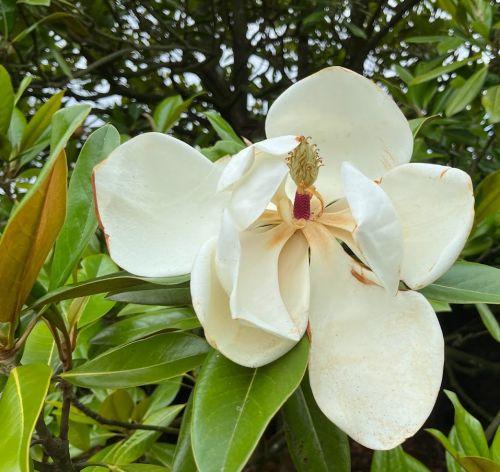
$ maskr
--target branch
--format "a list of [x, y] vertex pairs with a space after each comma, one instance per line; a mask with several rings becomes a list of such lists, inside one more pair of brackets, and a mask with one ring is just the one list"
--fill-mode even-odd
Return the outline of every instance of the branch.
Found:
[[134, 423], [124, 422], [110, 419], [106, 418], [95, 412], [79, 401], [73, 394], [71, 397], [71, 403], [78, 409], [87, 416], [104, 425], [120, 427], [125, 429], [134, 430], [144, 430], [157, 431], [163, 433], [173, 433], [177, 434], [178, 430], [175, 428], [164, 427], [153, 425], [149, 425]]

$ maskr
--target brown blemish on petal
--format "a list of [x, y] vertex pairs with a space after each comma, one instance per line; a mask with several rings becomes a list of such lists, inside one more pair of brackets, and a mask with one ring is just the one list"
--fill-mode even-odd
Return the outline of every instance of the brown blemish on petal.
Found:
[[310, 322], [308, 322], [306, 329], [306, 333], [309, 340], [310, 342], [312, 338], [311, 326], [310, 328]]
[[378, 178], [380, 179], [375, 179], [374, 182], [375, 183], [378, 185], [380, 185], [382, 182], [382, 177]]
[[95, 180], [95, 173], [98, 166], [102, 164], [102, 162], [96, 166], [93, 171], [91, 177], [91, 185], [94, 201], [94, 208], [97, 221], [99, 226], [103, 233], [105, 241], [106, 246], [108, 250], [108, 253], [111, 253], [109, 240], [110, 238], [104, 227], [104, 225], [101, 219], [98, 206], [97, 194]]
[[443, 178], [443, 177], [446, 173], [447, 172], [451, 169], [449, 168], [450, 167], [446, 168], [442, 171], [441, 172], [439, 176], [439, 178]]
[[351, 270], [351, 274], [360, 282], [366, 285], [377, 285], [372, 281], [368, 279], [360, 273], [358, 273], [353, 267]]
[[467, 182], [467, 186], [468, 190], [472, 192], [473, 188], [472, 182], [470, 178], [469, 178]]

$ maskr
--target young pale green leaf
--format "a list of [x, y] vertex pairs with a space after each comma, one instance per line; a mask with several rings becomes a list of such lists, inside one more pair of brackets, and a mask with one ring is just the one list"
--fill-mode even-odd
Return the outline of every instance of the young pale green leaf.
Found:
[[[101, 450], [90, 458], [88, 462], [117, 466], [128, 465], [140, 458], [154, 443], [160, 437], [161, 433], [156, 431], [142, 430], [137, 430], [128, 438], [118, 442]], [[143, 424], [168, 427], [185, 405], [172, 405], [155, 412], [146, 418]], [[85, 469], [88, 472], [97, 472], [99, 469], [92, 467]], [[120, 468], [115, 468], [115, 470], [120, 470]]]
[[455, 426], [458, 439], [466, 455], [475, 456], [489, 457], [489, 450], [484, 431], [479, 421], [464, 409], [455, 393], [445, 390], [445, 393], [453, 404], [455, 411]]
[[256, 369], [251, 369], [240, 366], [223, 357], [219, 352], [212, 351], [201, 369], [194, 392], [192, 425], [191, 430], [194, 457], [199, 469], [205, 472], [218, 472], [222, 470], [238, 472], [244, 467], [269, 422], [283, 404], [300, 384], [307, 365], [309, 348], [308, 340], [304, 337], [289, 353], [272, 363]]
[[302, 383], [284, 405], [283, 412], [288, 449], [298, 472], [308, 472], [312, 470], [319, 472], [347, 472], [351, 471], [350, 460], [349, 443], [346, 434], [336, 427], [321, 411], [315, 401], [310, 388], [308, 379], [304, 379]]
[[44, 6], [50, 6], [51, 0], [17, 0], [17, 3], [24, 3], [29, 5]]
[[446, 302], [439, 301], [430, 299], [427, 300], [431, 303], [432, 307], [436, 313], [441, 312], [451, 312], [452, 310], [450, 305]]
[[[175, 445], [162, 442], [157, 442], [145, 453], [145, 459], [149, 462], [156, 463], [160, 464], [165, 467], [163, 472], [169, 472], [172, 470], [172, 466], [173, 458], [175, 450]], [[189, 472], [196, 472], [196, 469], [193, 469]]]
[[498, 212], [500, 212], [500, 170], [497, 170], [490, 174], [482, 180], [480, 184], [476, 187], [475, 194], [475, 226], [476, 226], [489, 216], [494, 215]]
[[28, 86], [29, 86], [33, 79], [33, 76], [27, 75], [22, 79], [22, 80], [15, 95], [14, 105], [17, 105], [18, 102], [22, 96]]
[[500, 269], [477, 263], [459, 261], [445, 274], [436, 281], [420, 291], [428, 298], [451, 303], [465, 304], [470, 303], [477, 303], [500, 304]]
[[10, 77], [6, 69], [0, 65], [0, 88], [1, 92], [0, 97], [0, 135], [6, 135], [10, 125], [11, 117], [14, 107], [15, 96]]
[[134, 316], [124, 318], [108, 326], [98, 333], [92, 340], [92, 344], [113, 346], [134, 341], [166, 329], [187, 330], [199, 327], [198, 319], [191, 309], [187, 308], [163, 308], [162, 311]]
[[437, 118], [439, 118], [439, 115], [433, 115], [425, 117], [413, 119], [408, 121], [409, 124], [414, 138], [416, 137], [424, 125], [428, 124], [431, 121]]
[[26, 120], [22, 112], [15, 106], [12, 113], [10, 125], [8, 131], [8, 139], [13, 150], [16, 152], [19, 148], [24, 130], [26, 128], [27, 124]]
[[500, 464], [489, 459], [484, 457], [472, 456], [466, 456], [462, 457], [458, 457], [458, 461], [463, 468], [467, 472], [500, 472]]
[[500, 324], [491, 310], [486, 304], [476, 304], [476, 307], [480, 315], [482, 321], [485, 326], [493, 338], [498, 342], [500, 342]]
[[137, 463], [137, 464], [120, 465], [120, 466], [109, 465], [108, 467], [109, 471], [114, 472], [168, 472], [168, 469], [162, 466], [157, 465]]
[[224, 120], [220, 114], [214, 111], [205, 112], [205, 115], [216, 132], [222, 140], [232, 141], [244, 146], [244, 142], [240, 139], [228, 122]]
[[201, 149], [202, 154], [212, 161], [215, 161], [225, 156], [232, 155], [237, 153], [244, 148], [244, 145], [234, 141], [226, 140], [219, 140], [214, 146]]
[[447, 116], [452, 116], [461, 111], [474, 100], [476, 96], [480, 93], [488, 72], [488, 66], [483, 66], [477, 71], [459, 88], [453, 92], [446, 104], [445, 112]]
[[133, 275], [123, 271], [115, 274], [99, 277], [85, 282], [69, 285], [56, 289], [46, 294], [30, 306], [30, 309], [36, 310], [47, 304], [60, 302], [67, 299], [114, 291], [115, 292], [137, 286], [143, 286], [145, 282], [157, 285], [178, 285], [184, 283], [189, 280], [189, 276], [181, 276], [161, 278], [147, 278]]
[[54, 95], [46, 102], [42, 105], [31, 119], [24, 131], [20, 147], [22, 151], [26, 150], [32, 147], [46, 131], [50, 125], [53, 116], [60, 108], [62, 99], [64, 94], [63, 90]]
[[61, 374], [66, 380], [76, 385], [85, 387], [124, 388], [160, 382], [167, 379], [178, 376], [199, 366], [203, 361], [209, 349], [207, 344], [202, 338], [186, 333], [163, 333], [108, 350], [95, 358], [68, 372]]
[[64, 221], [66, 206], [66, 186], [67, 172], [66, 157], [63, 150], [56, 159], [47, 162], [36, 183], [15, 210], [11, 216], [0, 241], [0, 298], [2, 302], [0, 308], [0, 322], [9, 322], [14, 323], [35, 282], [39, 272], [52, 247]]
[[382, 451], [383, 450], [374, 451], [370, 471], [371, 472], [430, 472], [428, 468], [415, 458], [406, 453], [400, 445], [394, 449]]
[[127, 390], [122, 389], [118, 389], [109, 394], [102, 403], [99, 408], [98, 413], [105, 418], [118, 421], [126, 422], [130, 420], [134, 407], [134, 402]]
[[193, 395], [191, 395], [188, 402], [183, 416], [177, 444], [173, 459], [172, 472], [194, 472], [198, 470], [193, 455], [191, 441], [192, 415]]
[[171, 129], [174, 124], [178, 121], [182, 113], [188, 110], [193, 100], [200, 94], [197, 94], [184, 101], [180, 95], [176, 95], [166, 98], [157, 105], [153, 113], [153, 118], [156, 127], [156, 131], [163, 133], [165, 133]]
[[456, 448], [455, 447], [447, 437], [440, 431], [436, 429], [428, 428], [430, 429], [426, 429], [426, 431], [436, 438], [443, 446], [446, 450], [453, 458], [457, 458], [459, 454]]
[[25, 366], [17, 367], [11, 371], [0, 400], [0, 422], [3, 432], [0, 436], [1, 463], [0, 470], [6, 472], [30, 472], [32, 468], [29, 453], [31, 436], [39, 415], [42, 410], [45, 398], [49, 387], [52, 371], [47, 365], [39, 364], [32, 364]]
[[466, 65], [470, 62], [474, 61], [480, 58], [481, 54], [480, 53], [473, 56], [460, 61], [453, 62], [444, 66], [440, 66], [422, 74], [417, 76], [412, 80], [411, 85], [415, 85], [423, 83], [434, 79], [443, 75], [454, 71]]
[[495, 85], [497, 86], [490, 87], [482, 98], [482, 104], [489, 116], [489, 122], [493, 124], [500, 122], [500, 85]]
[[191, 297], [189, 287], [154, 288], [153, 286], [145, 286], [142, 291], [139, 286], [130, 291], [109, 294], [107, 298], [111, 300], [128, 303], [165, 306], [182, 306], [191, 304]]
[[54, 156], [58, 155], [59, 153], [66, 145], [71, 136], [84, 121], [88, 115], [91, 109], [91, 105], [75, 105], [70, 107], [62, 109], [56, 112], [53, 117], [52, 122], [50, 145], [50, 154], [49, 159]]
[[64, 284], [67, 280], [89, 242], [97, 227], [97, 220], [94, 206], [91, 179], [93, 168], [108, 156], [120, 143], [120, 137], [118, 132], [112, 125], [106, 125], [92, 133], [83, 146], [70, 179], [68, 191], [68, 205], [65, 223], [56, 242], [51, 268], [49, 289], [52, 290]]
[[175, 378], [164, 381], [157, 386], [151, 396], [147, 398], [148, 405], [146, 410], [144, 416], [149, 416], [154, 412], [170, 404], [175, 398], [181, 387], [182, 376], [180, 376]]
[[456, 449], [457, 455], [453, 455], [447, 451], [445, 453], [446, 467], [447, 465], [448, 472], [463, 472], [462, 468], [456, 458], [461, 454], [463, 455], [464, 451], [459, 441], [455, 426], [453, 426], [450, 431], [448, 438], [452, 446]]
[[39, 321], [28, 336], [24, 349], [21, 362], [24, 365], [35, 363], [43, 363], [49, 365], [55, 370], [59, 362], [57, 349], [51, 332], [47, 324], [43, 321]]

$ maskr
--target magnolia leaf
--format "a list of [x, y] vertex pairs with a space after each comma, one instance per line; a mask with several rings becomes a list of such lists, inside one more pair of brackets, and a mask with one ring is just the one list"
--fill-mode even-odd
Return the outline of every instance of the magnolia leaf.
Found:
[[192, 472], [197, 470], [192, 450], [191, 441], [192, 415], [193, 397], [191, 394], [186, 409], [183, 416], [177, 444], [173, 459], [172, 472]]
[[14, 107], [15, 96], [10, 77], [6, 69], [0, 65], [0, 90], [2, 91], [0, 95], [0, 135], [6, 135], [10, 125], [11, 117]]
[[455, 411], [455, 425], [458, 439], [466, 454], [472, 456], [478, 456], [489, 457], [489, 450], [484, 431], [479, 421], [464, 409], [455, 393], [445, 390], [445, 393], [453, 404]]
[[66, 157], [63, 150], [55, 160], [49, 160], [36, 183], [12, 214], [0, 241], [0, 298], [2, 302], [0, 309], [0, 322], [9, 322], [14, 323], [35, 282], [39, 272], [47, 257], [63, 224], [66, 210], [66, 186], [67, 172]]
[[472, 75], [461, 87], [454, 91], [447, 102], [445, 110], [447, 116], [451, 116], [463, 110], [467, 105], [473, 101], [476, 96], [480, 93], [488, 72], [488, 67], [484, 66]]
[[460, 61], [453, 62], [449, 64], [444, 66], [440, 66], [422, 74], [417, 76], [411, 81], [411, 85], [415, 85], [423, 83], [441, 76], [441, 75], [449, 73], [454, 71], [466, 65], [470, 62], [474, 61], [480, 58], [481, 54], [479, 53]]
[[224, 120], [220, 114], [214, 111], [205, 112], [205, 115], [216, 132], [222, 140], [232, 141], [237, 143], [243, 146], [245, 146], [244, 142], [242, 141], [227, 121]]
[[25, 91], [32, 81], [34, 76], [26, 75], [22, 80], [18, 87], [18, 88], [15, 95], [14, 105], [18, 105], [17, 104], [19, 100], [22, 96]]
[[152, 286], [148, 286], [143, 290], [135, 290], [117, 293], [116, 294], [112, 293], [107, 296], [107, 299], [121, 302], [139, 304], [167, 306], [180, 306], [189, 305], [191, 301], [190, 291], [189, 287], [175, 288], [177, 287], [165, 288], [156, 288]]
[[490, 87], [482, 98], [482, 104], [489, 116], [489, 122], [493, 124], [500, 122], [500, 85], [495, 85], [497, 86]]
[[288, 447], [295, 466], [298, 472], [308, 472], [312, 470], [319, 472], [347, 472], [351, 470], [350, 461], [349, 444], [347, 436], [330, 421], [321, 411], [315, 401], [310, 388], [308, 378], [295, 391], [285, 404], [282, 411], [285, 423], [285, 430]]
[[393, 449], [384, 451], [380, 450], [374, 451], [370, 471], [371, 472], [430, 472], [428, 468], [415, 458], [406, 453], [401, 446], [399, 446]]
[[49, 365], [55, 370], [59, 363], [59, 359], [57, 349], [51, 332], [47, 324], [43, 321], [39, 321], [35, 326], [29, 335], [25, 344], [21, 362], [24, 365], [35, 363], [43, 363]]
[[107, 345], [112, 346], [131, 342], [150, 335], [156, 332], [168, 329], [185, 330], [191, 329], [199, 327], [199, 321], [191, 308], [162, 308], [162, 310], [147, 314], [141, 314], [137, 316], [131, 316], [116, 322], [106, 327], [101, 331], [92, 340], [92, 344], [99, 345]]
[[491, 215], [494, 215], [498, 212], [500, 212], [500, 170], [497, 170], [490, 174], [482, 180], [475, 190], [475, 227], [486, 218]]
[[118, 132], [112, 125], [106, 125], [92, 133], [84, 144], [80, 153], [71, 177], [68, 190], [68, 205], [66, 219], [56, 243], [51, 268], [49, 289], [51, 290], [65, 283], [89, 242], [97, 227], [97, 220], [94, 206], [91, 179], [93, 168], [110, 154], [120, 143], [120, 137]]
[[61, 374], [66, 380], [76, 385], [86, 387], [125, 388], [148, 384], [157, 383], [170, 378], [178, 376], [199, 366], [203, 361], [209, 349], [207, 344], [203, 339], [191, 334], [183, 333], [163, 333], [111, 349], [70, 371]]
[[[117, 466], [126, 465], [131, 463], [140, 458], [155, 442], [160, 437], [161, 432], [145, 430], [136, 430], [128, 438], [106, 447], [94, 455], [89, 460], [90, 463], [98, 463]], [[175, 418], [185, 405], [173, 405], [154, 412], [146, 418], [143, 424], [167, 427]], [[100, 468], [92, 467], [87, 467], [85, 472], [97, 472]], [[120, 467], [110, 470], [124, 470]]]
[[122, 271], [117, 273], [95, 278], [95, 279], [80, 283], [65, 286], [54, 290], [46, 294], [30, 306], [30, 309], [34, 310], [38, 309], [47, 304], [60, 302], [67, 299], [102, 293], [106, 293], [112, 291], [116, 292], [136, 286], [143, 286], [145, 282], [158, 285], [178, 285], [184, 283], [189, 280], [189, 276], [181, 276], [161, 278], [148, 278], [137, 276]]
[[272, 363], [256, 369], [245, 368], [232, 362], [216, 351], [212, 351], [201, 369], [194, 392], [191, 438], [194, 456], [199, 469], [205, 472], [218, 472], [222, 470], [239, 471], [243, 468], [256, 446], [262, 434], [272, 418], [301, 382], [307, 365], [309, 348], [308, 340], [305, 336], [289, 353]]
[[439, 115], [433, 115], [425, 117], [413, 119], [408, 121], [409, 124], [414, 138], [416, 137], [424, 125], [437, 118], [439, 118]]
[[197, 94], [184, 101], [180, 95], [176, 95], [166, 98], [156, 106], [153, 114], [153, 118], [156, 127], [156, 131], [165, 133], [171, 129], [174, 124], [178, 121], [182, 113], [188, 110], [194, 99], [201, 94]]
[[500, 472], [500, 464], [496, 463], [489, 459], [484, 457], [471, 456], [467, 456], [463, 457], [461, 455], [458, 459], [459, 464], [468, 472]]
[[476, 307], [480, 315], [482, 321], [485, 326], [493, 338], [498, 342], [500, 342], [500, 325], [495, 316], [489, 307], [485, 304], [476, 304]]
[[16, 367], [11, 371], [0, 400], [0, 422], [3, 432], [0, 436], [1, 466], [1, 471], [18, 472], [30, 472], [32, 468], [29, 452], [31, 437], [37, 420], [42, 410], [45, 398], [49, 387], [52, 370], [47, 365], [39, 364]]
[[63, 90], [54, 95], [38, 109], [34, 116], [32, 117], [24, 131], [20, 148], [23, 150], [30, 148], [34, 145], [50, 126], [53, 115], [60, 109], [62, 99], [64, 94]]
[[460, 261], [455, 263], [449, 271], [436, 281], [423, 289], [421, 291], [427, 298], [444, 302], [464, 304], [471, 303], [477, 303], [500, 304], [500, 269], [477, 263]]

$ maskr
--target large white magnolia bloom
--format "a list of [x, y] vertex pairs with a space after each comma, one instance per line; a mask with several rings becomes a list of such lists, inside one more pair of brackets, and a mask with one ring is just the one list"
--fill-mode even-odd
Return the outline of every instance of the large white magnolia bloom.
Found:
[[[243, 150], [227, 163], [212, 164], [196, 150], [172, 137], [155, 133], [142, 134], [119, 147], [95, 171], [95, 187], [99, 214], [113, 259], [126, 270], [144, 276], [169, 276], [190, 272], [193, 304], [210, 344], [232, 360], [244, 366], [257, 367], [277, 359], [297, 344], [309, 324], [311, 341], [309, 373], [313, 394], [324, 414], [359, 443], [374, 449], [391, 449], [416, 432], [430, 414], [441, 384], [443, 361], [443, 336], [433, 308], [420, 293], [413, 291], [431, 283], [450, 268], [463, 247], [473, 222], [473, 199], [470, 178], [461, 170], [429, 164], [410, 164], [412, 137], [407, 121], [390, 97], [372, 82], [345, 69], [333, 67], [324, 70], [296, 83], [283, 93], [271, 107], [266, 120], [267, 139]], [[400, 289], [400, 279], [409, 289]]]

